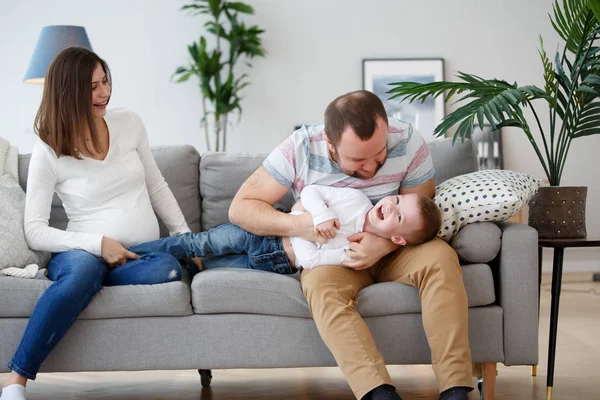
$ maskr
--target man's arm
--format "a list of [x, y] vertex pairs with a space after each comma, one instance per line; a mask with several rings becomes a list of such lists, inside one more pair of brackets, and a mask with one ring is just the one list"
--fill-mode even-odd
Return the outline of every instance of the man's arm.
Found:
[[264, 167], [260, 166], [242, 185], [236, 194], [229, 209], [229, 218], [231, 222], [254, 234], [262, 236], [297, 236], [316, 241], [313, 226], [312, 216], [308, 213], [296, 216], [280, 212], [273, 208], [273, 205], [283, 197], [289, 189], [274, 179]]

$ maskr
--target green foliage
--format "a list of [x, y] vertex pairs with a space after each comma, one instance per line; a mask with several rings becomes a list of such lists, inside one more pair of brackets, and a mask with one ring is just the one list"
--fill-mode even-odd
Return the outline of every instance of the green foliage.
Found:
[[[180, 10], [187, 11], [189, 15], [207, 14], [211, 19], [204, 23], [204, 29], [216, 37], [216, 49], [208, 50], [205, 36], [201, 36], [198, 42], [194, 42], [187, 47], [190, 58], [189, 65], [178, 67], [173, 75], [173, 79], [178, 83], [187, 81], [194, 76], [198, 78], [200, 88], [203, 98], [203, 116], [201, 122], [205, 129], [207, 148], [211, 149], [208, 130], [210, 116], [214, 129], [214, 137], [215, 151], [226, 151], [226, 137], [229, 113], [235, 112], [241, 116], [241, 90], [249, 84], [247, 73], [236, 77], [235, 66], [243, 60], [251, 68], [250, 60], [257, 56], [262, 57], [266, 56], [262, 47], [262, 35], [264, 31], [255, 25], [247, 27], [244, 22], [239, 20], [239, 14], [253, 14], [255, 10], [251, 6], [241, 2], [234, 2], [223, 0], [191, 0], [195, 2], [182, 6]], [[226, 50], [221, 47], [222, 41], [225, 42]]]
[[[463, 94], [456, 100], [462, 104], [454, 111], [448, 114], [433, 132], [439, 136], [444, 136], [451, 128], [456, 127], [454, 138], [464, 140], [466, 134], [478, 125], [481, 129], [486, 122], [495, 130], [505, 126], [518, 127], [524, 131], [542, 164], [551, 185], [559, 185], [572, 139], [600, 133], [600, 48], [596, 42], [600, 33], [600, 0], [556, 0], [550, 20], [552, 25], [564, 42], [562, 54], [557, 51], [553, 65], [545, 52], [541, 38], [539, 52], [543, 65], [544, 89], [529, 85], [521, 86], [497, 79], [484, 79], [474, 75], [458, 72], [458, 82], [435, 82], [424, 84], [409, 82], [392, 82], [391, 98], [400, 98], [409, 101], [424, 101], [428, 98], [444, 95], [446, 101]], [[548, 107], [550, 118], [549, 133], [544, 132], [533, 102], [543, 100]], [[537, 143], [522, 110], [527, 107], [531, 108], [543, 143]]]

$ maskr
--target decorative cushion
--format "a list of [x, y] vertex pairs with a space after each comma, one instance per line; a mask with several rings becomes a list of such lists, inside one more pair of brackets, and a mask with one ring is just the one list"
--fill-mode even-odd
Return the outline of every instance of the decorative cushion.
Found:
[[2, 221], [2, 229], [0, 229], [0, 270], [11, 267], [22, 268], [30, 264], [37, 264], [44, 269], [50, 257], [49, 253], [32, 251], [27, 244], [24, 233], [24, 221], [25, 193], [18, 183], [11, 178], [10, 175], [4, 175], [0, 177], [0, 221]]
[[541, 181], [526, 174], [505, 170], [484, 170], [470, 173], [452, 178], [437, 186], [434, 200], [438, 205], [442, 213], [442, 227], [437, 236], [449, 242], [460, 229], [470, 223], [487, 221], [492, 222], [500, 222], [508, 219], [520, 210], [533, 196], [537, 191]]
[[486, 263], [494, 259], [497, 255], [501, 246], [501, 241], [502, 231], [495, 223], [489, 222], [479, 222], [468, 225], [461, 229], [453, 238], [450, 243], [463, 263]]

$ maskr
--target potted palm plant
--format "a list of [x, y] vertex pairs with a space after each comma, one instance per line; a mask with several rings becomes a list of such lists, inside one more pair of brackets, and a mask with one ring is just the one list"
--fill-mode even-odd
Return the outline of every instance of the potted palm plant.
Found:
[[[585, 203], [588, 187], [560, 187], [563, 172], [572, 140], [600, 133], [600, 48], [596, 42], [600, 32], [600, 0], [556, 0], [550, 20], [555, 30], [564, 41], [564, 45], [556, 52], [553, 63], [545, 52], [541, 38], [539, 53], [542, 61], [545, 86], [541, 88], [531, 85], [523, 86], [498, 79], [484, 79], [475, 75], [459, 72], [455, 83], [445, 81], [422, 84], [411, 82], [392, 83], [391, 98], [401, 98], [407, 101], [420, 101], [445, 94], [445, 101], [462, 94], [458, 99], [460, 105], [443, 119], [433, 132], [438, 136], [444, 136], [455, 127], [454, 140], [463, 139], [477, 124], [481, 129], [486, 122], [495, 130], [505, 127], [518, 127], [524, 132], [543, 167], [550, 186], [542, 187], [530, 203], [529, 224], [538, 230], [540, 238], [586, 237], [585, 220]], [[549, 128], [544, 130], [536, 108], [540, 102], [547, 107], [549, 114]], [[524, 114], [525, 107], [531, 110], [535, 124], [532, 129]], [[537, 129], [542, 141], [534, 139], [533, 129]]]
[[[185, 82], [191, 77], [197, 77], [202, 96], [202, 111], [201, 126], [204, 128], [207, 150], [213, 150], [212, 142], [215, 151], [226, 151], [227, 137], [227, 130], [231, 121], [230, 114], [235, 113], [241, 117], [241, 90], [248, 85], [247, 74], [236, 73], [236, 66], [243, 61], [251, 68], [250, 60], [257, 56], [264, 57], [261, 35], [265, 32], [257, 26], [247, 26], [239, 18], [239, 14], [254, 14], [253, 8], [249, 4], [224, 0], [192, 0], [193, 3], [182, 6], [181, 10], [186, 11], [193, 15], [204, 14], [210, 16], [203, 26], [214, 36], [215, 49], [209, 50], [206, 37], [201, 36], [199, 42], [193, 42], [188, 48], [190, 59], [188, 65], [178, 67], [173, 75], [177, 83]], [[209, 130], [213, 132], [212, 139]]]

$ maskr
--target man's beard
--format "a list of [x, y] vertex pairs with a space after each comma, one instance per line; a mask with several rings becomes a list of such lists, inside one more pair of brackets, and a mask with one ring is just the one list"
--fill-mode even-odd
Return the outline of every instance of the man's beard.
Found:
[[387, 151], [385, 157], [382, 162], [378, 162], [377, 166], [375, 170], [371, 176], [365, 176], [360, 173], [359, 170], [355, 170], [355, 171], [344, 169], [339, 161], [339, 157], [336, 150], [331, 153], [333, 160], [335, 161], [345, 174], [355, 178], [365, 180], [373, 178], [385, 163], [387, 159]]

